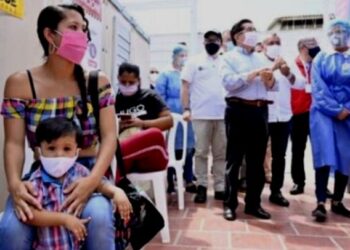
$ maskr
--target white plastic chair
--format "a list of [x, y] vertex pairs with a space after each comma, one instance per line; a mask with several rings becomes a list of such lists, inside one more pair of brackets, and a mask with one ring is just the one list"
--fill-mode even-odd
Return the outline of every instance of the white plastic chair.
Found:
[[[166, 181], [167, 169], [148, 173], [133, 173], [127, 174], [128, 179], [133, 182], [146, 181], [151, 181], [153, 189], [155, 199], [155, 203], [156, 207], [163, 217], [164, 221], [164, 228], [160, 231], [161, 235], [162, 243], [170, 243], [170, 235], [169, 224], [167, 204], [166, 189]], [[114, 157], [112, 163], [112, 171], [114, 176], [116, 175], [117, 165], [116, 157]], [[118, 118], [116, 118], [116, 119], [118, 123]]]
[[[168, 137], [168, 143], [167, 141], [168, 148], [169, 160], [168, 164], [168, 168], [174, 168], [176, 173], [177, 184], [178, 206], [179, 210], [184, 210], [184, 196], [185, 188], [184, 190], [183, 172], [183, 168], [185, 163], [187, 148], [187, 137], [188, 123], [183, 119], [182, 115], [176, 113], [172, 113], [173, 120], [174, 124], [173, 127], [169, 130]], [[175, 152], [177, 150], [175, 149], [176, 131], [180, 124], [183, 128], [183, 148], [182, 155], [181, 159], [177, 160]]]

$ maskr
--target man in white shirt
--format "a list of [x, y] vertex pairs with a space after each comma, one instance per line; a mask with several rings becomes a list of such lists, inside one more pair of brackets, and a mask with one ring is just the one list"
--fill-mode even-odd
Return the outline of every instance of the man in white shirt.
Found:
[[227, 220], [235, 220], [236, 216], [235, 211], [238, 205], [237, 188], [238, 190], [238, 175], [242, 162], [243, 156], [245, 156], [247, 168], [246, 178], [247, 182], [247, 187], [245, 201], [245, 213], [249, 214], [262, 219], [269, 219], [271, 215], [261, 207], [261, 194], [264, 186], [265, 180], [263, 165], [266, 149], [268, 134], [268, 104], [267, 91], [275, 90], [278, 86], [271, 69], [266, 68], [263, 55], [253, 52], [258, 41], [257, 32], [251, 20], [243, 19], [231, 27], [231, 34], [232, 40], [237, 47], [231, 52], [226, 53], [223, 57], [223, 62], [220, 68], [220, 72], [223, 77], [223, 85], [227, 92], [225, 118], [227, 137], [227, 160], [225, 184], [224, 217]]
[[296, 69], [291, 70], [287, 63], [286, 63], [280, 55], [281, 38], [276, 34], [272, 34], [267, 36], [263, 43], [263, 53], [265, 57], [266, 66], [274, 70], [274, 75], [278, 83], [278, 91], [272, 92], [268, 92], [268, 99], [274, 102], [270, 106], [269, 104], [268, 117], [269, 124], [268, 125], [269, 135], [271, 139], [272, 169], [272, 178], [270, 186], [271, 194], [269, 198], [270, 202], [280, 206], [286, 207], [290, 206], [288, 200], [284, 198], [281, 192], [281, 188], [283, 187], [285, 166], [285, 157], [290, 129], [290, 121], [292, 116], [291, 103], [291, 88], [302, 89], [305, 87], [306, 79], [299, 75]]
[[215, 199], [222, 200], [224, 196], [225, 151], [226, 147], [226, 139], [224, 117], [225, 102], [224, 97], [225, 92], [222, 86], [222, 78], [219, 74], [219, 67], [221, 60], [219, 54], [219, 50], [222, 45], [222, 37], [220, 32], [214, 30], [210, 30], [204, 34], [204, 44], [206, 53], [202, 53], [191, 59], [187, 62], [181, 74], [182, 84], [182, 103], [184, 111], [183, 115], [185, 120], [192, 120], [196, 137], [195, 156], [195, 168], [197, 179], [197, 193], [194, 200], [197, 203], [205, 203], [207, 198], [208, 174], [208, 157], [210, 148], [213, 158], [213, 162], [212, 171], [214, 178]]

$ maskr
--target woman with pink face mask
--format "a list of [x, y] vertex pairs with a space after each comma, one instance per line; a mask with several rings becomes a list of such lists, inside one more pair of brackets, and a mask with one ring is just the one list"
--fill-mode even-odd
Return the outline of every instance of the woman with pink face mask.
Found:
[[137, 171], [138, 172], [147, 172], [163, 170], [167, 167], [168, 159], [164, 138], [162, 132], [171, 128], [173, 124], [171, 113], [163, 100], [156, 92], [150, 89], [141, 89], [140, 68], [136, 65], [124, 63], [119, 67], [118, 78], [119, 82], [115, 108], [120, 121], [119, 131], [120, 135], [121, 145], [120, 145], [125, 167], [127, 172]]
[[[98, 79], [100, 120], [96, 121], [94, 116], [93, 109], [87, 90], [87, 74], [79, 64], [83, 57], [88, 46], [89, 36], [88, 23], [82, 8], [77, 5], [61, 5], [45, 7], [39, 15], [37, 23], [37, 33], [44, 52], [45, 62], [41, 65], [22, 72], [15, 73], [8, 77], [4, 92], [4, 98], [1, 109], [1, 113], [4, 117], [5, 139], [4, 152], [5, 166], [8, 188], [10, 194], [0, 226], [0, 249], [31, 249], [35, 234], [34, 228], [25, 224], [34, 218], [30, 207], [42, 209], [32, 185], [28, 181], [21, 179], [24, 161], [25, 137], [27, 137], [29, 144], [35, 155], [35, 160], [39, 159], [40, 153], [36, 149], [35, 130], [39, 123], [47, 118], [59, 116], [72, 120], [79, 125], [83, 133], [82, 149], [79, 153], [77, 161], [91, 170], [91, 174], [74, 182], [64, 190], [65, 198], [61, 208], [68, 213], [87, 216], [93, 218], [87, 225], [88, 234], [84, 243], [85, 249], [115, 249], [114, 238], [114, 228], [111, 202], [102, 196], [97, 195], [89, 198], [99, 184], [110, 164], [116, 149], [116, 125], [114, 117], [114, 108], [115, 96], [108, 79], [103, 73], [99, 73]], [[98, 135], [96, 127], [96, 122], [100, 124], [100, 143], [98, 143]]]

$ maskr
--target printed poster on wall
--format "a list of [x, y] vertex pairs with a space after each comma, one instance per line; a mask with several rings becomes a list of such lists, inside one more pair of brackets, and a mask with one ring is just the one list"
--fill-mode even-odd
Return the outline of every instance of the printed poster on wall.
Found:
[[85, 11], [87, 18], [89, 22], [89, 27], [91, 39], [88, 48], [84, 57], [81, 64], [86, 70], [95, 70], [101, 68], [102, 46], [103, 25], [102, 24], [102, 0], [74, 0], [73, 2], [83, 7]]
[[1, 10], [9, 14], [19, 18], [23, 18], [24, 16], [24, 0], [0, 0], [0, 10]]

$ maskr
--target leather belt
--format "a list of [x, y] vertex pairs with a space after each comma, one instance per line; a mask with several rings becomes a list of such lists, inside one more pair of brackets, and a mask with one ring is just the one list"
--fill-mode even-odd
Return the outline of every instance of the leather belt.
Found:
[[273, 101], [269, 100], [264, 100], [260, 99], [254, 100], [248, 100], [236, 97], [230, 97], [225, 99], [228, 104], [236, 103], [257, 107], [262, 107], [266, 106], [270, 104], [273, 104]]

